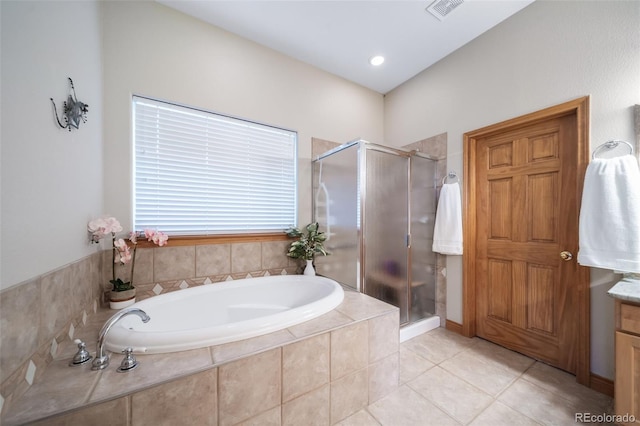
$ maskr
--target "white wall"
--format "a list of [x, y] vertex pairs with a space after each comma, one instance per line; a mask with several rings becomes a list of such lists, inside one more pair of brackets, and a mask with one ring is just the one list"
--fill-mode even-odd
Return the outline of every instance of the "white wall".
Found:
[[[551, 2], [539, 0], [391, 92], [385, 97], [385, 142], [399, 145], [448, 131], [448, 169], [462, 174], [463, 156], [462, 136], [465, 132], [587, 95], [591, 95], [591, 140], [592, 148], [607, 140], [615, 138], [633, 141], [633, 105], [640, 102], [640, 1], [597, 2], [587, 1]], [[613, 378], [613, 337], [614, 323], [613, 300], [605, 295], [616, 276], [595, 269], [592, 273], [592, 372], [608, 378]], [[449, 256], [447, 260], [447, 318], [458, 322], [462, 321], [462, 265], [460, 257]]]
[[[1, 269], [0, 288], [6, 288], [84, 257], [94, 250], [87, 242], [86, 223], [91, 217], [100, 213], [102, 202], [102, 63], [99, 5], [93, 1], [79, 2], [49, 2], [1, 1], [1, 123]], [[69, 93], [68, 76], [73, 79], [79, 100], [89, 104], [88, 122], [71, 132], [60, 129], [55, 122], [50, 97], [55, 100], [59, 112]]]
[[302, 225], [311, 219], [310, 175], [311, 137], [343, 142], [361, 137], [380, 142], [383, 138], [383, 97], [379, 94], [292, 59], [215, 27], [153, 2], [104, 2], [103, 7], [104, 14], [105, 134], [105, 205], [107, 210], [118, 217], [126, 228], [131, 225], [131, 210], [130, 99], [132, 94], [146, 95], [287, 128], [298, 131], [299, 151], [299, 220]]

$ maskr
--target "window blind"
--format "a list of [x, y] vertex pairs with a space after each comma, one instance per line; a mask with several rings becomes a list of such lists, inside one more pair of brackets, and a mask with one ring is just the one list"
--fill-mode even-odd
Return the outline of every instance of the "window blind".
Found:
[[296, 223], [297, 133], [291, 131], [155, 100], [133, 96], [134, 180], [134, 225], [136, 230], [152, 227], [174, 235], [202, 235], [280, 231]]

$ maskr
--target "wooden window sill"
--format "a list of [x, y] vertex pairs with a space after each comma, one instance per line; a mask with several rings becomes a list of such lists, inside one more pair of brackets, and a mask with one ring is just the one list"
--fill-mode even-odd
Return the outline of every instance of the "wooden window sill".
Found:
[[[225, 244], [234, 243], [268, 242], [273, 241], [285, 241], [290, 239], [284, 232], [276, 233], [237, 234], [212, 235], [204, 236], [170, 236], [166, 246], [171, 247], [198, 245]], [[144, 248], [157, 247], [152, 242], [141, 239], [138, 242], [138, 248]]]

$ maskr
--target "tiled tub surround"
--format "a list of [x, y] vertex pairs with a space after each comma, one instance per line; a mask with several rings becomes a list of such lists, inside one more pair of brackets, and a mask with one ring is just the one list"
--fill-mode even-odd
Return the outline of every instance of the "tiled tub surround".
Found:
[[[103, 250], [85, 258], [0, 292], [0, 412], [4, 412], [12, 405], [12, 401], [24, 393], [35, 379], [39, 378], [62, 346], [76, 338], [79, 330], [104, 301], [104, 292], [109, 289], [108, 283], [111, 278], [111, 250]], [[285, 256], [290, 243], [285, 241], [200, 245], [140, 249], [137, 253], [134, 282], [139, 300], [183, 288], [229, 280], [267, 275], [296, 273], [301, 265]]]
[[[136, 263], [133, 282], [137, 290], [137, 299], [141, 300], [164, 293], [204, 284], [269, 275], [292, 274], [296, 273], [300, 266], [299, 262], [286, 256], [291, 241], [282, 241], [197, 245], [155, 248], [143, 248], [137, 250]], [[111, 278], [111, 268], [103, 268], [102, 282], [106, 283], [104, 291], [109, 291], [108, 283]], [[108, 266], [111, 261], [111, 252], [106, 249], [103, 253], [103, 263]], [[128, 273], [123, 273], [123, 279], [129, 280]]]
[[57, 353], [59, 348], [76, 336], [76, 331], [82, 328], [98, 307], [102, 290], [100, 284], [102, 254], [97, 253], [83, 259], [0, 292], [0, 409], [3, 413], [12, 402], [26, 391], [32, 383], [40, 378]]
[[[68, 367], [67, 363], [75, 351], [75, 346], [71, 341], [61, 346], [54, 361], [21, 398], [13, 402], [3, 417], [3, 424], [12, 425], [41, 420], [41, 424], [108, 424], [112, 425], [175, 424], [264, 425], [335, 424], [395, 390], [399, 382], [398, 324], [399, 320], [397, 308], [362, 294], [347, 291], [343, 303], [334, 310], [316, 319], [267, 335], [228, 344], [171, 354], [139, 355], [140, 366], [124, 375], [115, 371], [123, 355], [112, 354], [111, 365], [105, 371], [91, 371], [90, 366]], [[96, 341], [98, 327], [114, 312], [101, 309], [81, 330], [81, 337], [90, 342]]]

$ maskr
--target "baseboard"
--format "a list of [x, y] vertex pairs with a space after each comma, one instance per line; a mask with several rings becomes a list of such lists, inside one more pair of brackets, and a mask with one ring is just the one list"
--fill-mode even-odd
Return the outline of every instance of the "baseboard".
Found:
[[456, 322], [450, 320], [446, 320], [446, 326], [445, 328], [450, 331], [457, 333], [461, 335], [463, 334], [463, 329], [462, 325]]
[[602, 377], [592, 373], [590, 375], [590, 387], [596, 391], [602, 393], [611, 397], [614, 397], [614, 390], [615, 388], [613, 380]]

